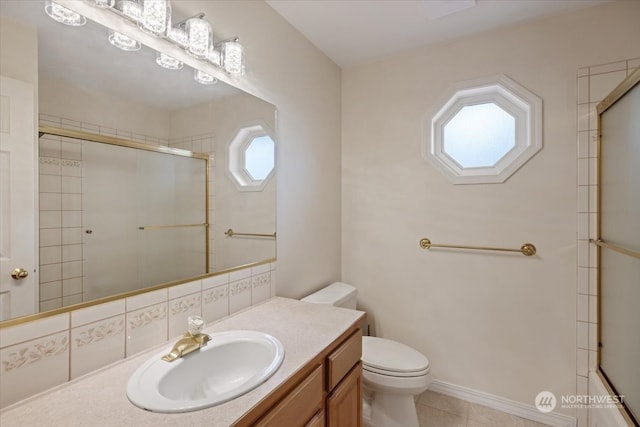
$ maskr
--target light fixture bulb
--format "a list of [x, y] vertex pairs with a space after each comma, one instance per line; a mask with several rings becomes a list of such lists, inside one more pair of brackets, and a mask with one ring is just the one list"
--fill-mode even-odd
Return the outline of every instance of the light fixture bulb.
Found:
[[180, 47], [185, 48], [188, 46], [188, 36], [185, 30], [181, 28], [176, 27], [172, 27], [168, 33], [168, 38], [178, 44]]
[[183, 68], [183, 63], [180, 61], [172, 57], [161, 52], [157, 52], [156, 61], [157, 64], [166, 69], [173, 70], [178, 70]]
[[122, 14], [136, 22], [140, 22], [142, 15], [142, 6], [139, 0], [122, 0], [117, 3], [116, 8], [122, 12]]
[[137, 41], [121, 33], [111, 30], [110, 31], [108, 39], [109, 43], [118, 48], [124, 51], [135, 51], [140, 50], [141, 44]]
[[233, 74], [244, 74], [244, 49], [242, 45], [236, 41], [231, 41], [223, 43], [223, 67], [228, 73]]
[[212, 33], [210, 24], [206, 20], [199, 18], [191, 18], [186, 21], [186, 31], [188, 38], [188, 44], [186, 48], [187, 52], [196, 57], [203, 59], [207, 57], [211, 41], [211, 35]]
[[93, 3], [97, 6], [101, 8], [110, 8], [114, 6], [115, 2], [115, 0], [92, 0]]
[[166, 36], [171, 25], [171, 7], [168, 0], [143, 0], [142, 7], [142, 15], [139, 24], [141, 29], [155, 36], [160, 37]]
[[206, 85], [211, 85], [217, 83], [218, 80], [213, 76], [212, 75], [202, 71], [195, 69], [194, 72], [194, 79], [199, 83]]
[[82, 15], [67, 8], [62, 6], [55, 2], [50, 0], [45, 0], [45, 10], [46, 14], [56, 21], [70, 26], [83, 26], [86, 22], [86, 18]]

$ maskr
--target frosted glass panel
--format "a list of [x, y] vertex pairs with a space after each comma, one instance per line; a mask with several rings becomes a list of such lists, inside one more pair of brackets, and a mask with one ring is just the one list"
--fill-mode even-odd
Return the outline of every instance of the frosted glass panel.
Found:
[[629, 256], [605, 249], [601, 251], [601, 339], [601, 367], [619, 394], [625, 395], [625, 401], [628, 408], [635, 414], [636, 418], [640, 417], [640, 334], [638, 330], [640, 323], [640, 260]]
[[206, 230], [204, 226], [194, 227], [164, 228], [206, 223], [206, 164], [205, 160], [91, 142], [83, 142], [82, 212], [83, 236], [83, 270], [84, 276], [83, 297], [85, 301], [144, 288], [206, 273]]
[[466, 106], [459, 110], [455, 115], [444, 127], [444, 152], [463, 167], [490, 167], [494, 165], [515, 146], [515, 121], [514, 117], [494, 103], [485, 103], [476, 105]]
[[640, 259], [631, 255], [640, 252], [640, 120], [640, 84], [636, 86], [601, 114], [601, 174], [600, 178], [601, 220], [600, 237], [604, 242], [629, 250], [631, 254], [622, 254], [603, 247], [600, 252], [600, 314], [601, 332], [600, 367], [618, 394], [624, 395], [626, 406], [636, 419], [640, 419], [640, 335], [637, 330], [640, 325]]

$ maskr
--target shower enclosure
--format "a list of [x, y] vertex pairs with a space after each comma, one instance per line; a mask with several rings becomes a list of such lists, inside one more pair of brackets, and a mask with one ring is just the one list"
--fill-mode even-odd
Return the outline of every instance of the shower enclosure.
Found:
[[640, 143], [640, 69], [637, 69], [598, 106], [600, 139], [599, 168], [599, 226], [598, 239], [591, 241], [598, 246], [599, 274], [599, 372], [612, 395], [621, 396], [623, 413], [630, 425], [640, 425], [640, 335], [637, 330], [640, 323], [640, 311], [637, 306], [640, 300], [640, 197]]
[[[155, 146], [108, 137], [46, 128], [42, 139], [61, 143], [60, 165], [60, 215], [63, 221], [61, 232], [62, 270], [62, 305], [92, 300], [208, 273], [208, 156], [162, 146]], [[40, 177], [41, 183], [58, 179], [52, 172], [51, 164], [46, 166]], [[52, 205], [41, 203], [41, 217], [45, 217]], [[49, 192], [46, 197], [57, 197]], [[51, 185], [44, 185], [48, 188], [57, 188]]]

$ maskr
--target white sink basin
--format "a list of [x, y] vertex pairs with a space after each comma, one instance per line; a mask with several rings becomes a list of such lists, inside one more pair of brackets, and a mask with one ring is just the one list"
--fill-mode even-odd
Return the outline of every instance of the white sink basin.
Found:
[[151, 358], [136, 370], [129, 380], [127, 387], [127, 396], [134, 405], [150, 411], [168, 413], [187, 412], [202, 409], [226, 402], [250, 391], [264, 382], [274, 374], [280, 366], [284, 357], [284, 347], [275, 337], [256, 331], [228, 331], [211, 334], [211, 340], [207, 345], [196, 351], [172, 362], [161, 360], [162, 356], [170, 352], [169, 348]]

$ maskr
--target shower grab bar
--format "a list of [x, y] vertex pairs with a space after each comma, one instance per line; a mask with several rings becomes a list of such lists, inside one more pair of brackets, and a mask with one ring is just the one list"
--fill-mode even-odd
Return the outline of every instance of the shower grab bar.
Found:
[[526, 256], [531, 256], [536, 254], [536, 247], [531, 243], [524, 243], [519, 249], [503, 248], [490, 247], [478, 246], [458, 245], [440, 244], [432, 244], [428, 238], [424, 238], [419, 241], [419, 244], [422, 249], [437, 248], [449, 248], [460, 249], [477, 250], [496, 251], [515, 252], [519, 252]]
[[224, 234], [229, 237], [238, 236], [242, 236], [261, 237], [276, 238], [276, 233], [270, 234], [250, 233], [239, 233], [230, 228]]
[[207, 227], [210, 225], [206, 223], [200, 223], [199, 224], [195, 224], [173, 225], [163, 225], [145, 226], [141, 226], [137, 228], [140, 230], [148, 230], [167, 229], [178, 228], [199, 227]]
[[596, 240], [591, 238], [589, 241], [594, 244], [600, 247], [606, 248], [614, 251], [620, 253], [636, 258], [640, 259], [640, 253], [626, 248], [609, 243], [605, 242], [600, 239]]

